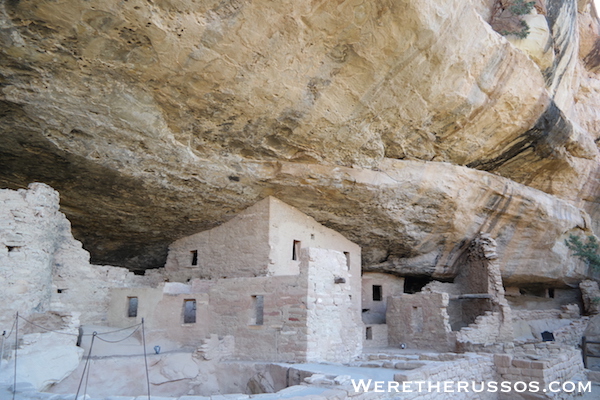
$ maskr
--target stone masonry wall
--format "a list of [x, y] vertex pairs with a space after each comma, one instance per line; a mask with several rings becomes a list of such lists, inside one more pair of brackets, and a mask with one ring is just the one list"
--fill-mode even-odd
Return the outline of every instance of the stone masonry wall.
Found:
[[[365, 324], [363, 334], [363, 348], [383, 348], [388, 346], [388, 324]], [[370, 328], [370, 334], [367, 333]]]
[[556, 342], [567, 344], [571, 346], [578, 346], [581, 342], [581, 338], [588, 324], [589, 317], [581, 317], [579, 314], [579, 308], [576, 304], [562, 306], [560, 310], [556, 309], [552, 310], [521, 310], [513, 311], [513, 324], [515, 332], [515, 336], [519, 341], [532, 342], [538, 342], [542, 340], [541, 334], [544, 330], [553, 333]]
[[43, 312], [49, 310], [52, 287], [52, 271], [55, 253], [68, 238], [70, 226], [67, 220], [59, 211], [58, 193], [44, 184], [34, 183], [26, 190], [0, 190], [0, 292], [4, 301], [3, 306], [0, 310], [0, 329], [10, 331], [17, 310], [24, 317], [34, 312]]
[[[298, 276], [280, 276], [276, 277], [236, 278], [218, 280], [209, 290], [209, 315], [210, 331], [220, 336], [233, 335], [235, 339], [235, 358], [245, 360], [259, 359], [269, 361], [302, 361], [306, 359], [307, 337], [306, 295], [307, 291], [306, 280]], [[262, 296], [262, 325], [256, 321], [258, 296]]]
[[[190, 279], [198, 278], [205, 279], [217, 279], [225, 277], [253, 277], [267, 274], [269, 263], [269, 242], [268, 233], [269, 213], [268, 198], [246, 209], [227, 222], [210, 230], [197, 233], [173, 242], [169, 247], [169, 251], [165, 266], [166, 273], [171, 281], [185, 282]], [[193, 251], [197, 254], [194, 261]]]
[[484, 314], [477, 317], [475, 322], [457, 332], [456, 336], [458, 342], [480, 344], [484, 346], [496, 343], [500, 338], [501, 318], [499, 312], [486, 311]]
[[388, 327], [388, 338], [390, 346], [397, 346], [404, 343], [411, 347], [444, 351], [453, 351], [455, 347], [455, 333], [451, 331], [448, 314], [446, 308], [449, 302], [449, 297], [447, 293], [429, 293], [422, 292], [414, 294], [405, 294], [388, 298], [387, 314], [386, 318]]
[[303, 249], [301, 269], [307, 268], [308, 278], [307, 319], [308, 346], [306, 360], [312, 361], [348, 362], [360, 354], [362, 347], [362, 326], [360, 312], [360, 288], [351, 284], [357, 281], [351, 275], [347, 268], [345, 255], [339, 251], [311, 248]]
[[59, 210], [59, 196], [57, 192], [45, 184], [32, 183], [27, 190], [0, 190], [0, 292], [7, 301], [0, 311], [0, 329], [10, 329], [16, 312], [25, 317], [33, 313], [52, 311], [60, 313], [79, 312], [81, 324], [102, 324], [107, 322], [108, 296], [110, 287], [146, 286], [155, 284], [163, 279], [160, 273], [152, 272], [146, 277], [136, 276], [124, 268], [90, 265], [88, 252], [83, 249], [81, 243], [73, 238], [69, 222]]
[[564, 344], [548, 343], [532, 344], [526, 345], [520, 349], [515, 347], [516, 352], [522, 349], [524, 352], [518, 353], [514, 355], [506, 354], [494, 354], [494, 361], [497, 371], [501, 379], [514, 382], [519, 381], [530, 382], [534, 381], [539, 382], [540, 387], [543, 387], [554, 381], [564, 382], [572, 380], [574, 376], [583, 372], [583, 365], [581, 353], [578, 349], [570, 348], [564, 348]]

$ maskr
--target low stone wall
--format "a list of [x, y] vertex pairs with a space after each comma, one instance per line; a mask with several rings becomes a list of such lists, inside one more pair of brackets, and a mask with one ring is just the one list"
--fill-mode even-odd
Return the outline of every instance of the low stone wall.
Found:
[[542, 310], [521, 310], [513, 311], [513, 322], [515, 333], [515, 339], [527, 342], [538, 342], [542, 340], [541, 333], [547, 331], [552, 333], [556, 342], [566, 344], [572, 346], [577, 346], [581, 343], [581, 339], [585, 330], [589, 323], [589, 317], [581, 317], [579, 313], [579, 307], [574, 304], [560, 307], [562, 309]]
[[524, 345], [523, 349], [531, 354], [517, 354], [513, 355], [505, 354], [494, 354], [494, 362], [501, 380], [514, 382], [518, 381], [529, 382], [539, 382], [540, 389], [552, 382], [563, 382], [571, 380], [575, 375], [583, 373], [584, 370], [580, 351], [576, 349], [561, 349], [559, 344], [544, 344], [538, 345]]
[[501, 320], [501, 312], [496, 312], [486, 311], [484, 315], [481, 315], [476, 318], [475, 322], [467, 327], [463, 328], [456, 334], [457, 342], [462, 343], [469, 343], [483, 345], [483, 346], [493, 344], [497, 342], [500, 334]]

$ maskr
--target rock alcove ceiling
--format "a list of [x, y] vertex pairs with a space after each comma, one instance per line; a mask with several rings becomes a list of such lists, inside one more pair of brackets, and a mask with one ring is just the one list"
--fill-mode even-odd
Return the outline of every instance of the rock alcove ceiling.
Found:
[[530, 38], [503, 37], [491, 27], [510, 5], [508, 1], [288, 1], [98, 0], [8, 0], [0, 3], [0, 185], [14, 189], [34, 181], [43, 181], [61, 192], [61, 207], [95, 263], [121, 265], [138, 272], [163, 265], [167, 245], [177, 238], [216, 226], [266, 196], [274, 195], [362, 245], [364, 269], [447, 278], [455, 275], [457, 258], [477, 232], [489, 232], [496, 238], [505, 281], [572, 284], [586, 274], [584, 265], [569, 255], [563, 239], [571, 233], [590, 234], [597, 231], [599, 215], [598, 125], [600, 82], [597, 78], [598, 18], [589, 1], [539, 0], [532, 14]]

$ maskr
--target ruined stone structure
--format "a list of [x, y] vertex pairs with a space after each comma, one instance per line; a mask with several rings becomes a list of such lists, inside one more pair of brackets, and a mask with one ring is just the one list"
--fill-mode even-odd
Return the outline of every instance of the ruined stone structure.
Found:
[[[79, 362], [84, 352], [100, 355], [105, 369], [114, 370], [115, 390], [122, 394], [137, 394], [145, 390], [142, 377], [132, 386], [116, 376], [129, 376], [132, 366], [111, 366], [112, 358], [137, 364], [131, 376], [142, 374], [143, 338], [147, 351], [154, 348], [150, 382], [155, 393], [216, 393], [224, 390], [248, 393], [283, 392], [304, 382], [333, 397], [352, 390], [343, 366], [338, 365], [337, 375], [321, 375], [309, 363], [294, 370], [284, 362], [331, 362], [370, 368], [377, 367], [393, 382], [400, 383], [426, 376], [430, 379], [501, 379], [513, 383], [537, 379], [545, 384], [557, 379], [580, 379], [583, 369], [577, 347], [588, 321], [580, 316], [579, 305], [559, 305], [570, 296], [548, 299], [552, 307], [543, 310], [512, 308], [504, 295], [493, 239], [485, 234], [477, 236], [464, 251], [454, 282], [431, 281], [419, 293], [404, 294], [404, 279], [383, 273], [360, 273], [360, 247], [275, 198], [268, 197], [221, 226], [174, 242], [165, 268], [137, 276], [117, 267], [90, 265], [87, 254], [71, 236], [67, 219], [58, 211], [58, 194], [44, 184], [32, 184], [28, 190], [0, 190], [4, 224], [0, 236], [5, 248], [2, 260], [13, 268], [2, 268], [2, 290], [8, 294], [17, 289], [19, 302], [1, 310], [2, 329], [9, 329], [17, 310], [21, 315], [18, 376], [33, 389], [76, 392], [84, 363]], [[14, 348], [6, 342], [0, 385], [7, 385]], [[98, 393], [104, 393], [101, 375], [90, 379]], [[220, 262], [240, 266], [238, 277], [235, 268], [223, 268], [227, 275], [218, 274]], [[212, 248], [211, 239], [219, 243], [239, 243], [239, 246]], [[430, 353], [410, 356], [415, 349], [443, 352], [437, 356]], [[242, 381], [226, 376], [229, 368], [236, 368]], [[19, 286], [29, 283], [44, 290], [27, 292]], [[455, 352], [476, 351], [481, 355], [466, 358]], [[91, 331], [98, 333], [97, 345], [92, 344]], [[367, 355], [370, 348], [384, 354]], [[16, 268], [18, 261], [32, 267]], [[461, 371], [463, 362], [474, 367]], [[27, 273], [39, 280], [25, 280]], [[53, 368], [47, 369], [48, 360], [51, 356]], [[142, 317], [144, 337], [139, 334]]]
[[[199, 346], [209, 334], [232, 335], [235, 341], [235, 358], [274, 361], [319, 361], [348, 362], [360, 354], [362, 329], [360, 318], [360, 248], [339, 234], [318, 224], [315, 220], [270, 196], [219, 227], [181, 239], [171, 245], [164, 274], [167, 280], [188, 283], [166, 283], [155, 288], [113, 289], [109, 314], [109, 325], [124, 327], [145, 317], [152, 337], [188, 346]], [[130, 304], [133, 300], [137, 311], [131, 316]]]
[[[374, 0], [370, 1], [162, 0], [4, 0], [0, 5], [0, 293], [5, 301], [0, 309], [3, 354], [0, 358], [0, 399], [12, 383], [8, 363], [19, 359], [17, 375], [23, 379], [22, 400], [52, 398], [35, 390], [54, 390], [60, 400], [77, 389], [84, 365], [79, 360], [93, 349], [106, 375], [89, 377], [97, 397], [142, 395], [147, 379], [156, 396], [213, 396], [322, 399], [396, 398], [393, 393], [377, 394], [353, 390], [348, 377], [365, 376], [398, 384], [419, 379], [533, 381], [600, 379], [582, 367], [577, 348], [584, 334], [600, 340], [598, 273], [576, 256], [564, 239], [598, 234], [600, 227], [600, 30], [599, 0]], [[403, 399], [465, 399], [516, 400], [553, 396], [546, 394], [404, 393]], [[590, 359], [600, 354], [600, 345], [589, 345]]]

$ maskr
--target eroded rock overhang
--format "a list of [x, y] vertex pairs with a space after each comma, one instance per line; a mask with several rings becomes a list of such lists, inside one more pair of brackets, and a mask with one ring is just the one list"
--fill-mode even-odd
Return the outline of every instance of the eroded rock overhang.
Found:
[[93, 262], [125, 265], [136, 271], [162, 265], [167, 244], [178, 238], [217, 225], [267, 195], [275, 195], [349, 237], [364, 247], [365, 267], [407, 274], [452, 275], [457, 251], [479, 231], [490, 232], [498, 241], [505, 279], [569, 282], [584, 274], [583, 266], [567, 255], [563, 238], [572, 231], [590, 233], [598, 222], [598, 152], [587, 116], [575, 100], [578, 73], [576, 7], [575, 1], [546, 1], [547, 19], [555, 42], [553, 64], [545, 70], [488, 25], [485, 2], [444, 1], [277, 3], [263, 1], [189, 2], [131, 0], [127, 2], [67, 0], [60, 2], [21, 0], [0, 5], [0, 71], [1, 185], [20, 188], [37, 179], [61, 191], [63, 210], [72, 222], [75, 234], [92, 254]]

